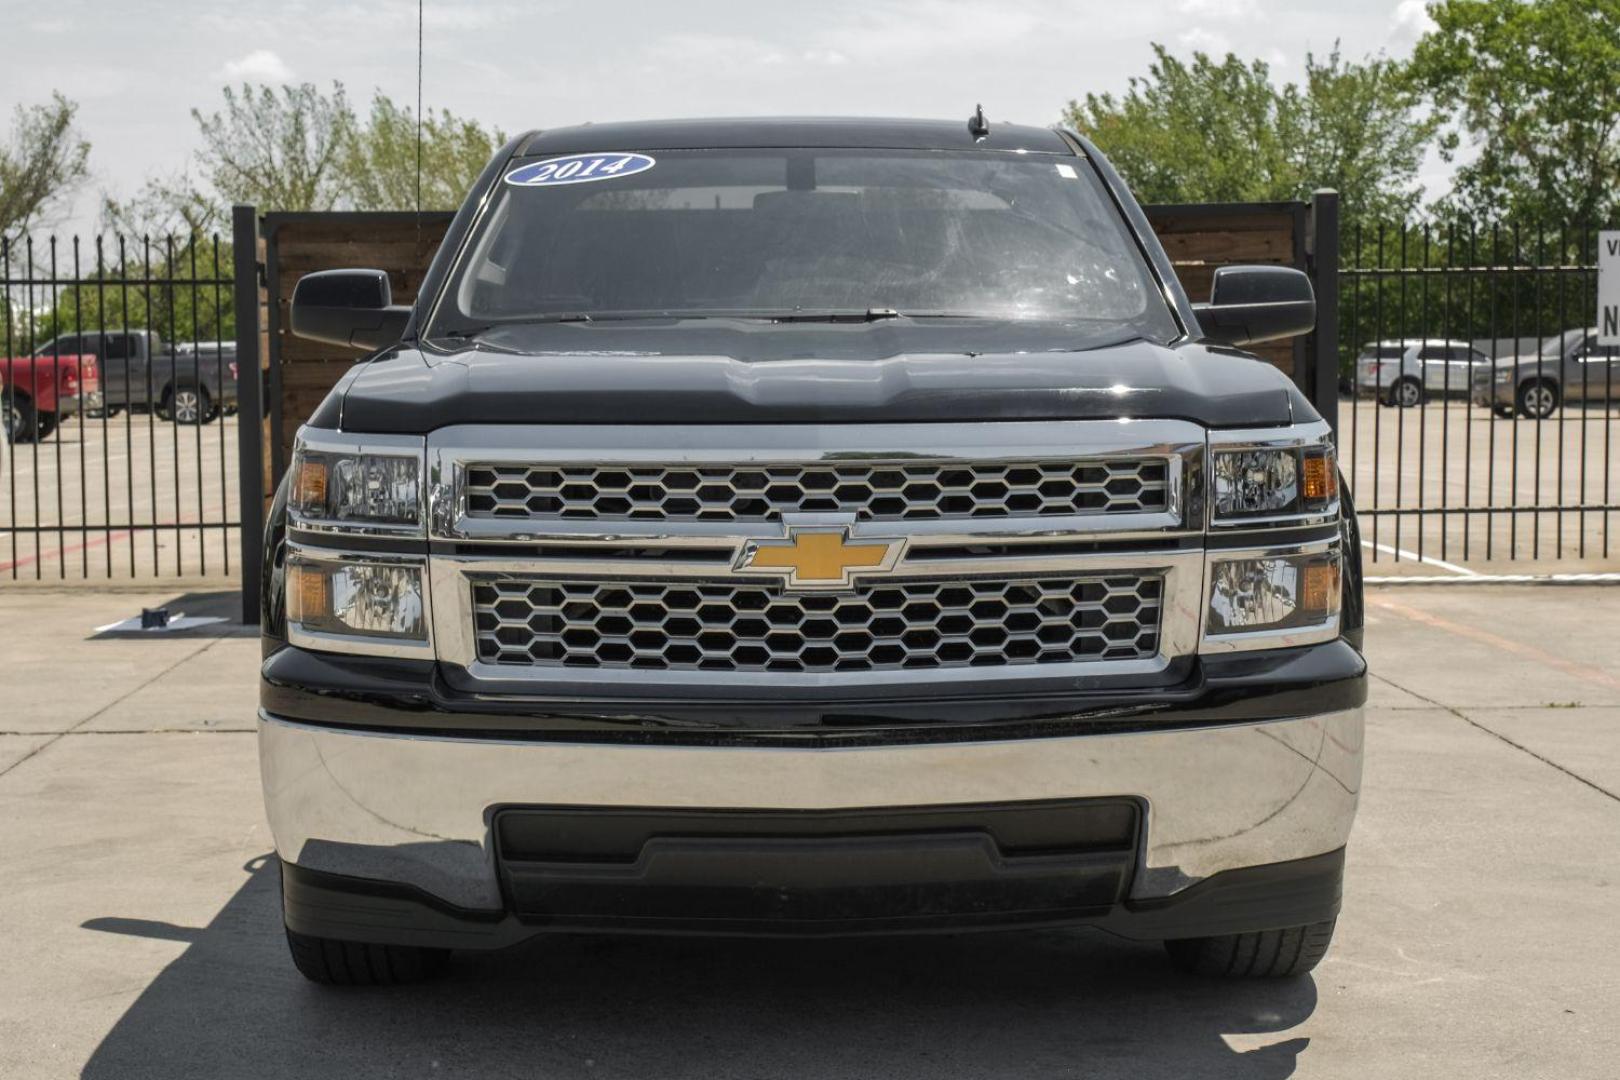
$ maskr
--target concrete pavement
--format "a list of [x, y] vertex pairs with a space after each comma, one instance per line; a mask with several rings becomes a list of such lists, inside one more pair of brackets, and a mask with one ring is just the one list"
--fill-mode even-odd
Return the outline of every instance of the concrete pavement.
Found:
[[[164, 637], [95, 637], [91, 630], [170, 596], [0, 588], [0, 1014], [0, 1077], [19, 1078], [491, 1076], [604, 1077], [858, 1076], [1315, 1077], [1612, 1077], [1620, 1068], [1620, 727], [1620, 590], [1593, 588], [1387, 588], [1371, 596], [1369, 644], [1375, 675], [1362, 813], [1352, 840], [1346, 906], [1333, 951], [1312, 978], [1277, 984], [1228, 984], [1175, 977], [1157, 949], [1085, 931], [813, 943], [589, 937], [543, 939], [499, 955], [461, 958], [447, 982], [383, 992], [335, 992], [305, 984], [285, 958], [251, 730], [258, 642], [233, 628]], [[190, 613], [233, 610], [227, 598], [187, 598]]]

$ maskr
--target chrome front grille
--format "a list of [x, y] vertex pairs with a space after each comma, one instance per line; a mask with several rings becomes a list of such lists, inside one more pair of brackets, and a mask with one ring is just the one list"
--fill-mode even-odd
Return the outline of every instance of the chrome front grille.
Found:
[[775, 521], [787, 513], [824, 512], [850, 514], [858, 521], [913, 521], [1031, 517], [1073, 517], [1164, 512], [1170, 507], [1169, 459], [910, 462], [841, 461], [798, 464], [630, 464], [554, 463], [470, 464], [465, 471], [466, 514], [473, 519], [746, 522]]
[[874, 424], [466, 425], [442, 428], [428, 438], [430, 569], [435, 649], [440, 661], [497, 694], [517, 685], [590, 687], [592, 693], [726, 695], [815, 690], [859, 695], [869, 688], [918, 690], [996, 680], [1065, 685], [1156, 676], [1196, 650], [1202, 607], [1206, 434], [1197, 424], [1172, 420]]
[[858, 587], [844, 594], [792, 595], [771, 586], [718, 581], [546, 580], [506, 577], [470, 580], [477, 659], [498, 667], [805, 674], [886, 672], [1144, 660], [1158, 654], [1165, 582], [1157, 573], [986, 579], [908, 580]]

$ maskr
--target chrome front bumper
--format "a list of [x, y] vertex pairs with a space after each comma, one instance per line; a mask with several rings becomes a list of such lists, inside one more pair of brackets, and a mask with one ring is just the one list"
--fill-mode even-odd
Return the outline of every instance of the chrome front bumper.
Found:
[[1243, 725], [1037, 739], [864, 748], [637, 746], [393, 735], [311, 726], [259, 714], [259, 745], [268, 817], [280, 858], [305, 869], [412, 886], [459, 908], [492, 911], [503, 908], [491, 840], [491, 811], [502, 806], [547, 805], [724, 809], [822, 809], [931, 806], [1113, 796], [1136, 796], [1146, 805], [1145, 835], [1130, 893], [1133, 901], [1171, 896], [1219, 872], [1301, 859], [1338, 850], [1345, 845], [1357, 804], [1362, 764], [1363, 715], [1360, 708], [1301, 718]]

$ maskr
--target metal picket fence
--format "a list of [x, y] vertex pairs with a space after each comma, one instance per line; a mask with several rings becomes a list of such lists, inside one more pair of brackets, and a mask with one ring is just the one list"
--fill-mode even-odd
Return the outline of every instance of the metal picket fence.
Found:
[[236, 372], [230, 247], [217, 237], [108, 237], [0, 239], [0, 403], [11, 445], [0, 470], [0, 576], [9, 579], [129, 579], [231, 575], [239, 527], [236, 436]]
[[1597, 229], [1454, 224], [1355, 227], [1344, 238], [1340, 285], [1340, 451], [1374, 562], [1456, 564], [1533, 561], [1592, 570], [1620, 552], [1610, 533], [1616, 506], [1616, 396], [1620, 394], [1620, 349], [1598, 346], [1595, 333]]

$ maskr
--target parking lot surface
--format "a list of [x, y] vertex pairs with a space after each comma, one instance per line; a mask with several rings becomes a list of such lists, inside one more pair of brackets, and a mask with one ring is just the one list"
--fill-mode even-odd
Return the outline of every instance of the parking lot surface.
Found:
[[[461, 957], [446, 982], [386, 991], [332, 991], [303, 982], [285, 956], [252, 734], [258, 640], [231, 625], [172, 635], [95, 634], [98, 628], [170, 595], [0, 588], [0, 1077], [277, 1077], [1173, 1077], [1613, 1077], [1620, 1068], [1620, 843], [1620, 590], [1546, 587], [1389, 588], [1370, 595], [1369, 649], [1374, 675], [1362, 809], [1350, 847], [1346, 903], [1334, 948], [1312, 977], [1279, 983], [1211, 983], [1174, 975], [1158, 948], [1079, 931], [799, 942], [587, 936], [542, 939], [498, 955]], [[228, 595], [177, 600], [192, 615], [235, 610]]]
[[1376, 546], [1366, 553], [1370, 575], [1446, 574], [1445, 563], [1488, 574], [1613, 572], [1620, 569], [1620, 514], [1611, 509], [1620, 497], [1620, 410], [1598, 403], [1569, 405], [1548, 419], [1500, 418], [1459, 398], [1433, 398], [1420, 408], [1388, 408], [1369, 400], [1341, 400], [1338, 448], [1341, 464], [1352, 485], [1364, 536]]
[[74, 418], [43, 441], [0, 448], [0, 581], [103, 579], [115, 581], [212, 577], [238, 572], [238, 418], [230, 415], [202, 425], [181, 425], [127, 410], [112, 418]]

